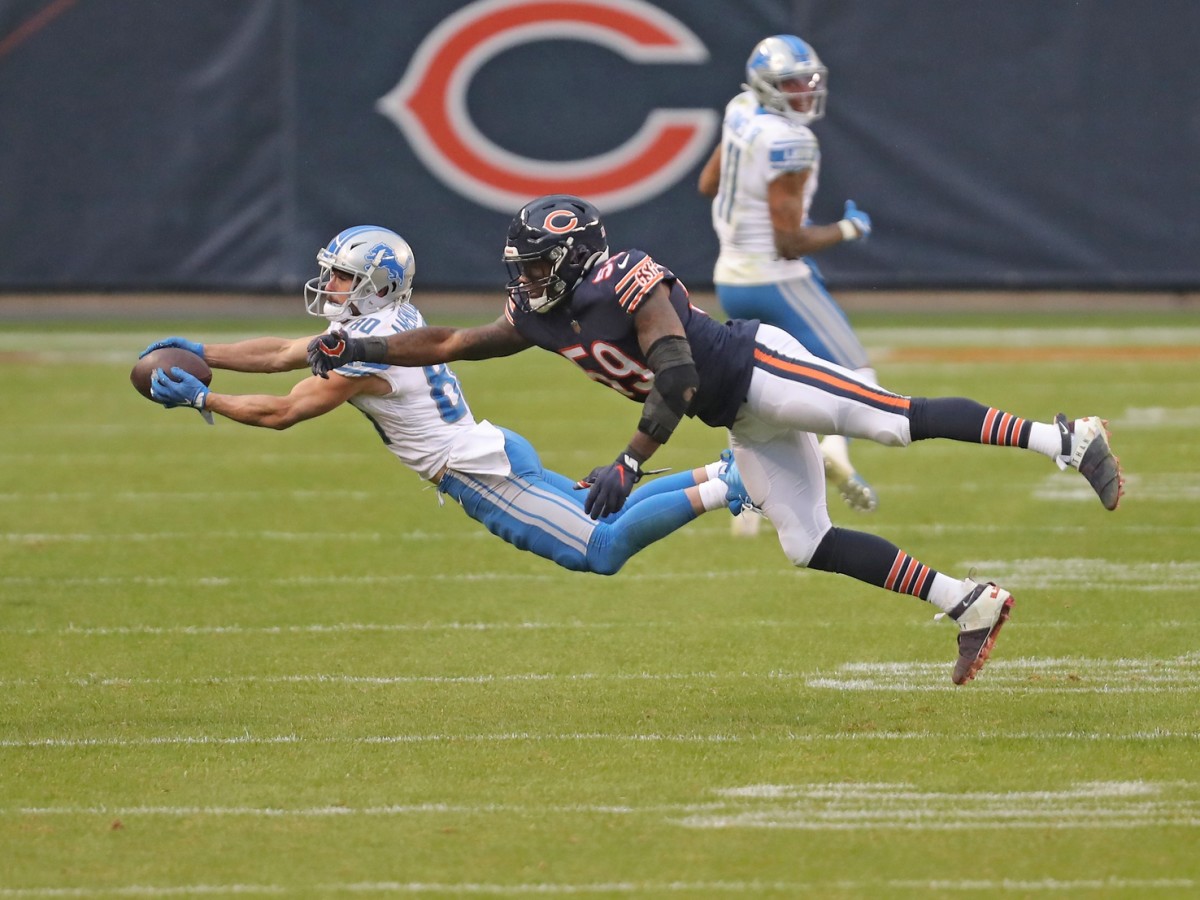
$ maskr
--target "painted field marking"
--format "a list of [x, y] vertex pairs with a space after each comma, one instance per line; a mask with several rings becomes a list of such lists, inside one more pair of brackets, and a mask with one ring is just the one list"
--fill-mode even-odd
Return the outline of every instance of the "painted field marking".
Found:
[[[250, 626], [237, 624], [193, 625], [115, 625], [14, 628], [0, 627], [0, 635], [31, 637], [53, 636], [62, 637], [191, 636], [285, 636], [309, 634], [372, 633], [471, 632], [561, 630], [581, 631], [626, 630], [643, 631], [678, 629], [678, 622], [647, 620], [622, 620], [609, 622], [584, 621], [544, 622], [472, 622], [370, 623], [362, 622], [316, 623], [270, 626]], [[726, 627], [778, 630], [782, 629], [831, 630], [844, 627], [844, 623], [826, 620], [816, 621], [798, 618], [788, 620], [726, 619]], [[1104, 625], [1108, 629], [1152, 628], [1170, 630], [1196, 626], [1194, 621], [1145, 617], [1133, 622], [1111, 622]], [[1032, 629], [1040, 631], [1079, 628], [1075, 622], [1050, 621], [1033, 624], [1014, 620], [1008, 629]], [[894, 625], [890, 628], [940, 629], [946, 630], [946, 626], [926, 616]]]
[[569, 682], [671, 682], [760, 680], [781, 681], [798, 681], [805, 678], [804, 674], [779, 672], [759, 673], [676, 672], [672, 673], [585, 673], [524, 673], [468, 675], [416, 675], [370, 676], [338, 674], [215, 676], [171, 679], [110, 677], [50, 678], [30, 678], [0, 679], [0, 687], [9, 688], [60, 685], [83, 687], [188, 686], [229, 685], [322, 684], [371, 685], [384, 686], [421, 684], [476, 684]]
[[1068, 558], [1036, 557], [1021, 559], [972, 559], [961, 563], [966, 569], [974, 568], [989, 580], [993, 580], [1014, 591], [1021, 589], [1076, 589], [1080, 583], [1086, 583], [1089, 590], [1112, 590], [1150, 592], [1200, 589], [1200, 562], [1178, 561], [1155, 563], [1121, 563], [1102, 558]]
[[296, 885], [239, 883], [101, 886], [91, 887], [0, 887], [0, 898], [103, 897], [115, 896], [130, 897], [190, 896], [313, 894], [325, 895], [348, 894], [523, 896], [649, 895], [688, 894], [703, 896], [730, 895], [808, 894], [820, 896], [843, 891], [876, 895], [894, 890], [955, 892], [990, 891], [1020, 894], [1090, 891], [1179, 891], [1196, 887], [1200, 882], [1189, 878], [1162, 878], [1146, 879], [1107, 877], [1086, 879], [898, 879], [809, 881], [692, 881], [530, 882], [514, 884], [475, 882], [421, 882], [367, 881]]
[[169, 735], [125, 738], [117, 737], [45, 737], [0, 739], [0, 749], [38, 749], [123, 748], [170, 746], [190, 746], [351, 745], [356, 746], [434, 744], [502, 744], [531, 742], [650, 744], [787, 744], [932, 741], [961, 740], [994, 740], [1031, 742], [1070, 741], [1090, 743], [1101, 742], [1156, 742], [1171, 740], [1190, 742], [1200, 740], [1200, 730], [1174, 731], [1165, 728], [1137, 732], [1065, 731], [1010, 732], [1006, 731], [948, 732], [917, 731], [905, 732], [868, 731], [858, 732], [818, 732], [759, 735], [755, 734], [567, 733], [515, 732], [511, 733], [411, 734], [325, 737], [306, 737], [299, 735]]
[[[1072, 588], [1082, 580], [1089, 582], [1089, 590], [1155, 592], [1200, 589], [1200, 562], [1186, 561], [1123, 563], [1101, 558], [1066, 558], [1038, 557], [1022, 559], [967, 559], [958, 564], [965, 570], [972, 568], [1009, 588]], [[237, 585], [265, 585], [283, 587], [358, 586], [427, 583], [512, 583], [557, 581], [564, 576], [559, 573], [481, 571], [425, 574], [401, 573], [323, 576], [250, 577], [202, 576], [97, 576], [75, 577], [0, 575], [0, 584], [14, 587], [50, 584], [89, 587], [137, 585], [160, 587], [174, 585], [222, 588]], [[796, 580], [822, 577], [822, 573], [792, 567], [783, 562], [776, 568], [702, 569], [637, 572], [639, 581], [724, 580], [745, 578]], [[929, 533], [965, 531], [951, 526], [920, 526], [903, 529]], [[27, 535], [25, 543], [55, 542], [55, 536]]]
[[0, 817], [102, 816], [316, 818], [437, 816], [442, 814], [526, 816], [569, 815], [666, 817], [665, 822], [693, 829], [782, 828], [816, 831], [876, 830], [1027, 829], [1123, 829], [1147, 827], [1200, 827], [1200, 795], [1194, 782], [1082, 782], [1062, 790], [931, 792], [909, 784], [838, 783], [783, 785], [754, 785], [714, 790], [717, 800], [696, 803], [622, 804], [397, 804], [355, 807], [341, 805], [298, 807], [142, 806], [63, 806], [0, 808]]
[[[600, 673], [590, 672], [538, 672], [462, 675], [359, 675], [340, 673], [257, 675], [216, 675], [185, 678], [107, 677], [92, 675], [80, 677], [31, 677], [0, 679], [0, 686], [8, 689], [61, 685], [83, 688], [170, 686], [314, 684], [344, 685], [477, 684], [571, 682], [596, 682], [803, 681], [808, 688], [854, 691], [958, 691], [946, 679], [948, 662], [851, 662], [839, 666], [836, 677], [775, 670], [764, 672], [717, 672], [713, 671]], [[1190, 692], [1200, 690], [1200, 652], [1169, 659], [1018, 658], [994, 661], [972, 690], [1044, 693], [1145, 693]]]
[[1154, 430], [1162, 428], [1170, 428], [1193, 429], [1200, 426], [1200, 406], [1176, 407], [1129, 407], [1118, 417], [1110, 422], [1119, 429]]
[[[125, 585], [223, 587], [238, 585], [293, 587], [352, 586], [436, 583], [490, 583], [551, 582], [563, 579], [567, 573], [544, 573], [502, 572], [490, 570], [477, 572], [437, 573], [420, 574], [402, 573], [323, 576], [292, 576], [267, 578], [212, 576], [101, 576], [79, 577], [31, 576], [0, 576], [0, 584], [14, 586], [34, 586], [46, 584], [92, 587]], [[712, 570], [697, 568], [687, 571], [649, 571], [636, 574], [639, 581], [719, 580], [753, 578], [801, 579], [815, 577], [814, 573], [782, 564], [776, 569], [734, 569]]]
[[[1200, 691], [1200, 655], [1187, 654], [1173, 659], [1124, 659], [1048, 658], [1003, 659], [992, 661], [971, 688], [984, 692], [1069, 694], [1078, 693], [1184, 693]], [[844, 691], [960, 691], [947, 681], [948, 663], [897, 662], [893, 663], [854, 662], [840, 666], [834, 675], [810, 677], [805, 681], [808, 688]]]
[[[901, 807], [927, 802], [932, 805], [961, 803], [1022, 804], [1038, 803], [1038, 810], [1084, 801], [1095, 803], [1112, 799], [1153, 798], [1158, 805], [1164, 790], [1196, 793], [1196, 783], [1185, 781], [1162, 783], [1137, 781], [1129, 782], [1083, 782], [1067, 790], [1006, 792], [925, 792], [908, 783], [808, 783], [796, 785], [765, 784], [712, 790], [717, 800], [685, 803], [619, 804], [523, 804], [501, 803], [471, 804], [433, 802], [366, 806], [331, 805], [300, 807], [270, 807], [82, 805], [39, 806], [0, 808], [0, 816], [140, 815], [170, 817], [208, 816], [215, 817], [310, 817], [397, 816], [451, 814], [512, 814], [538, 816], [549, 814], [611, 815], [616, 816], [653, 815], [760, 809], [764, 802], [819, 802], [845, 809]], [[1200, 801], [1188, 800], [1176, 803], [1190, 810]]]
[[[1144, 325], [1129, 327], [1088, 326], [1084, 325], [1060, 326], [1056, 325], [979, 327], [968, 325], [907, 325], [903, 327], [865, 327], [856, 329], [867, 346], [959, 346], [965, 344], [993, 347], [1000, 343], [1015, 343], [1056, 348], [1064, 344], [1096, 346], [1200, 345], [1200, 327], [1185, 325]], [[65, 329], [39, 335], [37, 348], [31, 348], [28, 336], [18, 332], [0, 333], [0, 350], [19, 351], [32, 354], [48, 352], [69, 352], [76, 355], [90, 350], [103, 358], [124, 365], [150, 342], [161, 338], [163, 334], [141, 329], [122, 332], [119, 338], [126, 346], [114, 349], [114, 335], [94, 331]], [[222, 323], [214, 323], [213, 339], [229, 342], [256, 336], [244, 327], [222, 327]]]
[[[1125, 473], [1125, 499], [1135, 498], [1139, 501], [1170, 502], [1190, 502], [1200, 498], [1200, 476], [1193, 473], [1167, 473], [1151, 475], [1136, 473]], [[1040, 500], [1096, 503], [1096, 495], [1083, 478], [1070, 478], [1059, 473], [1045, 476], [1032, 491], [1033, 497]]]
[[[995, 347], [1000, 340], [1006, 345], [1060, 349], [1062, 345], [1113, 348], [1152, 346], [1200, 346], [1200, 329], [1193, 327], [1178, 328], [1151, 326], [1129, 328], [1090, 327], [1072, 328], [1048, 327], [1016, 327], [992, 329], [972, 327], [930, 327], [879, 328], [867, 327], [856, 329], [865, 347], [882, 349], [905, 346], [919, 348], [933, 346], [954, 348], [964, 346]], [[1092, 355], [1100, 362], [1106, 357], [1101, 353]]]
[[[353, 622], [255, 626], [245, 626], [237, 624], [217, 625], [140, 625], [84, 626], [70, 625], [53, 628], [0, 629], [0, 635], [86, 637], [188, 635], [263, 635], [268, 636], [305, 634], [439, 632], [467, 632], [563, 630], [577, 631], [629, 629], [638, 630], [676, 628], [679, 623], [663, 621], [630, 620], [611, 622], [591, 622], [574, 620], [558, 622], [523, 621], [513, 622], [473, 622], [371, 623]], [[734, 623], [747, 627], [774, 629], [785, 627], [816, 628], [816, 623], [750, 619]], [[934, 624], [929, 620], [922, 620], [918, 627], [927, 628]], [[824, 623], [821, 627], [832, 627], [832, 623]]]
[[1167, 826], [1200, 827], [1200, 794], [1195, 783], [1184, 781], [1170, 783], [1135, 781], [1131, 782], [1083, 782], [1062, 790], [959, 792], [926, 791], [909, 784], [882, 784], [754, 785], [716, 790], [717, 795], [741, 802], [745, 808], [718, 814], [694, 814], [674, 821], [684, 827], [705, 829], [778, 828], [819, 831], [880, 830], [1030, 829], [1120, 829]]

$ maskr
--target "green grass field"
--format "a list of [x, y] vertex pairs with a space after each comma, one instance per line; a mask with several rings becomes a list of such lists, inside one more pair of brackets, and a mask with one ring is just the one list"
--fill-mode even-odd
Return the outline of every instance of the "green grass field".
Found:
[[[885, 385], [908, 394], [971, 396], [1027, 417], [1106, 415], [1129, 480], [1121, 509], [1107, 514], [1079, 477], [1034, 454], [934, 441], [896, 450], [856, 443], [856, 462], [883, 498], [877, 514], [855, 515], [830, 496], [835, 522], [880, 533], [938, 570], [1002, 582], [1018, 598], [1012, 619], [981, 677], [962, 689], [949, 683], [955, 630], [919, 601], [788, 565], [768, 527], [755, 539], [732, 539], [726, 513], [712, 513], [643, 553], [613, 578], [569, 573], [496, 540], [395, 461], [359, 414], [347, 408], [280, 434], [158, 407], [137, 396], [126, 379], [137, 351], [172, 333], [209, 341], [316, 330], [304, 314], [283, 320], [14, 323], [0, 335], [0, 897], [249, 896], [925, 897], [936, 896], [1171, 897], [1200, 894], [1200, 516], [1199, 315], [856, 317]], [[544, 352], [456, 366], [476, 415], [524, 432], [551, 468], [581, 475], [621, 450], [638, 416], [634, 407]], [[677, 469], [714, 459], [726, 436], [689, 421], [659, 456]], [[303, 374], [256, 376], [217, 372], [214, 388], [282, 393]]]

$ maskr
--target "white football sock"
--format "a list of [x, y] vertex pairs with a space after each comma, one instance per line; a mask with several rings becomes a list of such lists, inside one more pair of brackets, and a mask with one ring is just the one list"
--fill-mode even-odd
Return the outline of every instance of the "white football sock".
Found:
[[726, 497], [728, 486], [714, 476], [708, 481], [698, 485], [701, 502], [706, 512], [727, 507], [728, 503]]
[[967, 588], [964, 582], [945, 575], [939, 572], [935, 576], [928, 595], [928, 601], [944, 612], [948, 612], [963, 600], [967, 592]]
[[1052, 459], [1056, 459], [1062, 455], [1062, 439], [1057, 425], [1049, 423], [1032, 422], [1028, 444], [1028, 449], [1036, 451], [1048, 456]]

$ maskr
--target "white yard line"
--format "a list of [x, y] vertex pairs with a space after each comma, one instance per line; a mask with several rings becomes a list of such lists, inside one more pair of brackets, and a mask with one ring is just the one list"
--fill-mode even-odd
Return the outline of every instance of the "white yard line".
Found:
[[[486, 673], [470, 675], [358, 675], [345, 673], [201, 675], [185, 678], [155, 678], [87, 675], [82, 677], [31, 677], [0, 679], [0, 687], [11, 689], [59, 685], [86, 688], [154, 686], [266, 685], [293, 684], [362, 685], [390, 686], [416, 684], [461, 684], [609, 682], [805, 681], [807, 688], [868, 691], [958, 690], [946, 681], [947, 662], [897, 662], [852, 662], [843, 664], [831, 675], [774, 670], [765, 672], [565, 672]], [[1175, 658], [1120, 659], [1056, 658], [1019, 658], [993, 661], [971, 691], [1021, 691], [1039, 693], [1151, 693], [1200, 691], [1200, 656], [1190, 654]], [[490, 629], [497, 626], [456, 625], [452, 626], [421, 626], [409, 630]], [[552, 627], [526, 623], [510, 627], [519, 629]]]
[[[58, 627], [0, 628], [0, 635], [31, 637], [51, 636], [62, 637], [187, 636], [284, 636], [305, 634], [439, 632], [469, 632], [561, 630], [581, 631], [598, 630], [676, 630], [680, 626], [676, 621], [623, 620], [619, 621], [505, 622], [444, 622], [398, 623], [345, 622], [258, 626], [234, 624], [190, 625], [69, 625]], [[800, 617], [787, 620], [725, 619], [725, 627], [777, 630], [781, 629], [828, 630], [843, 628], [845, 623], [826, 620], [815, 621]], [[1133, 622], [1105, 622], [1105, 629], [1155, 629], [1175, 630], [1194, 627], [1196, 622], [1143, 616]], [[889, 628], [941, 629], [949, 634], [948, 626], [933, 619], [933, 609], [924, 610], [930, 614], [906, 622], [890, 624]], [[1072, 622], [1049, 621], [1033, 624], [1017, 620], [1009, 624], [1006, 628], [1039, 630], [1076, 629], [1079, 624]], [[940, 662], [924, 663], [899, 662], [880, 665], [909, 666], [913, 665], [942, 666]], [[1009, 660], [991, 665], [1009, 665]]]
[[951, 738], [957, 741], [1002, 740], [1029, 742], [1070, 741], [1085, 743], [1104, 742], [1155, 742], [1168, 740], [1190, 742], [1200, 740], [1200, 730], [1153, 729], [1148, 731], [1126, 732], [1092, 731], [1049, 731], [1015, 732], [1002, 731], [818, 732], [756, 735], [752, 734], [568, 733], [524, 732], [502, 733], [439, 733], [322, 737], [307, 737], [299, 735], [170, 735], [126, 738], [116, 737], [50, 737], [0, 739], [0, 749], [75, 749], [91, 747], [129, 748], [162, 746], [291, 745], [340, 745], [469, 744], [541, 742], [638, 744], [699, 744], [848, 743], [934, 741], [942, 743]]
[[1152, 827], [1200, 827], [1200, 802], [1194, 782], [1083, 782], [1062, 790], [962, 792], [922, 791], [909, 784], [839, 784], [757, 785], [714, 790], [717, 801], [636, 805], [624, 804], [460, 804], [432, 803], [350, 806], [267, 807], [70, 805], [0, 809], [0, 817], [36, 817], [287, 818], [408, 817], [450, 815], [521, 817], [543, 820], [548, 816], [650, 816], [687, 829], [782, 829], [835, 832], [854, 831], [940, 831], [969, 829], [1123, 830]]
[[[1193, 653], [1176, 658], [1156, 659], [1019, 658], [993, 661], [970, 689], [985, 692], [1062, 695], [1086, 693], [1121, 694], [1184, 693], [1200, 691], [1200, 661]], [[866, 663], [845, 663], [829, 675], [816, 675], [805, 680], [808, 688], [844, 691], [879, 691], [908, 692], [957, 690], [946, 682], [947, 664], [917, 662]]]
[[694, 814], [675, 821], [686, 827], [706, 829], [759, 828], [822, 831], [872, 830], [1032, 829], [1122, 829], [1164, 826], [1200, 827], [1200, 802], [1194, 782], [1086, 782], [1059, 791], [965, 792], [922, 791], [911, 785], [755, 785], [716, 792], [746, 802], [745, 808], [721, 813]]
[[1023, 588], [1043, 589], [1066, 588], [1076, 590], [1085, 583], [1088, 591], [1097, 590], [1144, 591], [1150, 592], [1200, 589], [1200, 562], [1186, 561], [1127, 563], [1096, 557], [1074, 558], [1034, 557], [1021, 559], [970, 559], [961, 563], [968, 569], [973, 568], [989, 580], [993, 580], [1014, 591]]
[[1087, 879], [913, 879], [843, 880], [800, 882], [792, 881], [666, 881], [662, 882], [622, 881], [573, 883], [537, 882], [506, 884], [479, 882], [428, 882], [366, 881], [295, 885], [249, 884], [136, 885], [54, 888], [0, 888], [0, 898], [56, 898], [262, 895], [361, 894], [487, 896], [581, 896], [607, 894], [660, 896], [669, 894], [718, 895], [827, 895], [833, 892], [850, 892], [874, 895], [896, 890], [953, 892], [988, 891], [1026, 895], [1034, 893], [1137, 891], [1177, 892], [1195, 888], [1200, 882], [1190, 878], [1164, 878], [1144, 879], [1108, 877]]
[[215, 676], [172, 679], [111, 677], [107, 678], [40, 678], [0, 679], [0, 687], [8, 688], [53, 685], [89, 687], [178, 686], [304, 684], [392, 685], [423, 684], [478, 684], [606, 681], [610, 682], [659, 681], [773, 680], [796, 681], [806, 677], [799, 673], [730, 673], [696, 672], [658, 673], [526, 673], [467, 675], [463, 676], [439, 675], [361, 676], [340, 674]]

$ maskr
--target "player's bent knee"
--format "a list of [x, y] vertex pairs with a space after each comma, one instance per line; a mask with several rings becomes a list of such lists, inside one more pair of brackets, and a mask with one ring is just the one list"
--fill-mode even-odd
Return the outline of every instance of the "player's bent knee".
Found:
[[594, 547], [588, 549], [586, 557], [586, 566], [585, 571], [604, 576], [610, 576], [616, 574], [623, 566], [626, 561], [626, 557], [615, 553], [604, 551], [599, 551]]
[[615, 562], [605, 561], [598, 563], [590, 563], [587, 571], [597, 575], [608, 576], [614, 575], [623, 567], [623, 561]]
[[819, 539], [814, 540], [811, 536], [803, 533], [781, 533], [779, 535], [780, 543], [786, 556], [793, 565], [800, 568], [807, 568], [820, 542]]

